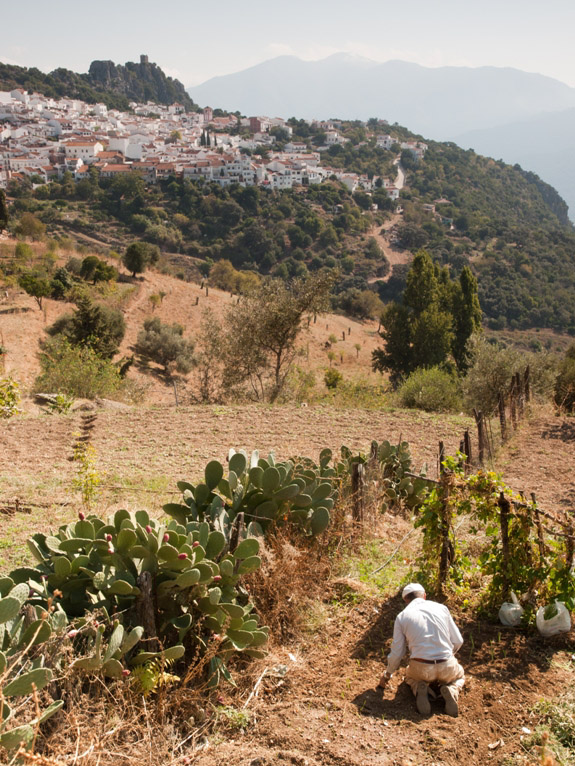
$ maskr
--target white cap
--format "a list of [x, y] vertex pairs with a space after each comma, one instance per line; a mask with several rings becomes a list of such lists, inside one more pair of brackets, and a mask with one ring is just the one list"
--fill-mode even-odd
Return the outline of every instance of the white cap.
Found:
[[425, 589], [421, 584], [417, 583], [410, 583], [403, 588], [402, 594], [402, 598], [406, 598], [409, 594], [420, 592], [425, 593]]

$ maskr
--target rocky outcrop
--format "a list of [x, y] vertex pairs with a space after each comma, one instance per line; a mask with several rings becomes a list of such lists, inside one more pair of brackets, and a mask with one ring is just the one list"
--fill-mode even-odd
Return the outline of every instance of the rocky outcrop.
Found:
[[88, 76], [91, 86], [101, 90], [112, 91], [131, 100], [141, 102], [151, 101], [161, 104], [169, 105], [178, 102], [188, 109], [193, 108], [193, 103], [181, 82], [165, 75], [161, 68], [154, 64], [147, 61], [145, 56], [140, 63], [128, 62], [124, 65], [117, 65], [111, 61], [93, 61], [90, 66]]

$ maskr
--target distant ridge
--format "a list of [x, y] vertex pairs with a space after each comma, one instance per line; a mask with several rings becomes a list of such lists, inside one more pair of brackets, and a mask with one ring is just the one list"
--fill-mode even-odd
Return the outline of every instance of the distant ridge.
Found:
[[324, 119], [335, 118], [364, 120], [374, 116], [409, 125], [417, 132], [438, 140], [450, 140], [457, 134], [529, 118], [543, 112], [561, 111], [575, 106], [575, 89], [555, 79], [510, 68], [483, 67], [479, 68], [449, 67], [431, 68], [396, 60], [380, 63], [348, 54], [336, 54], [318, 61], [305, 61], [293, 56], [281, 56], [233, 74], [213, 78], [188, 90], [195, 103], [239, 111], [247, 115], [262, 114]]

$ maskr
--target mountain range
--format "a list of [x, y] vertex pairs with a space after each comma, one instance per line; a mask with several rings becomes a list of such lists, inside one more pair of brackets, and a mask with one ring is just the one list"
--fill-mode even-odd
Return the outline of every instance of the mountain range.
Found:
[[317, 61], [304, 61], [293, 56], [281, 56], [233, 74], [213, 78], [187, 91], [196, 103], [235, 110], [247, 115], [292, 116], [322, 119], [367, 119], [374, 116], [407, 126], [413, 131], [437, 140], [456, 142], [463, 146], [534, 171], [556, 187], [575, 212], [575, 138], [575, 89], [553, 78], [510, 68], [427, 67], [397, 60], [380, 63], [358, 56], [342, 53]]

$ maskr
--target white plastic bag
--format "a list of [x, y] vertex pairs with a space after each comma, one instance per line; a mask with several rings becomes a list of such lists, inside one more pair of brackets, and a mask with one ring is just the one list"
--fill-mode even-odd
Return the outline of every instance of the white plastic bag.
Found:
[[570, 614], [563, 602], [555, 601], [554, 605], [539, 608], [536, 615], [536, 622], [537, 628], [541, 635], [545, 637], [550, 637], [564, 632], [568, 632], [571, 628], [571, 619]]
[[521, 620], [524, 610], [521, 606], [514, 592], [511, 592], [511, 602], [504, 602], [500, 608], [499, 613], [499, 618], [501, 623], [506, 626], [516, 627], [521, 624]]

